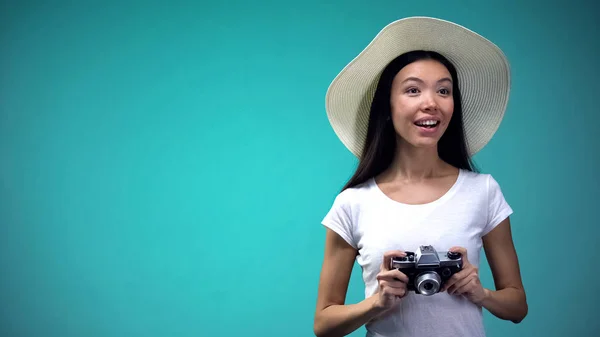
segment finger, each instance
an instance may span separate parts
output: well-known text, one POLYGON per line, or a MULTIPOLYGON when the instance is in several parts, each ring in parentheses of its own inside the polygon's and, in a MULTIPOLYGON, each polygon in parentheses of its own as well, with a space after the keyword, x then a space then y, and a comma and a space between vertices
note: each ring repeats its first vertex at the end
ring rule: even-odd
POLYGON ((463 261, 468 263, 468 253, 466 248, 458 246, 454 246, 449 249, 449 251, 453 252, 457 252, 461 253, 463 261))
POLYGON ((406 293, 406 289, 404 288, 385 287, 382 292, 383 292, 384 295, 390 295, 399 297, 403 297, 406 293))
POLYGON ((383 280, 379 282, 380 287, 385 288, 385 287, 394 288, 406 289, 406 284, 402 282, 398 281, 391 281, 383 280))
POLYGON ((407 288, 407 283, 391 278, 378 278, 379 285, 382 287, 384 286, 388 286, 396 288, 407 288))
POLYGON ((446 291, 447 290, 456 283, 465 278, 470 274, 470 268, 466 268, 456 273, 448 279, 442 289, 442 291, 446 291))
POLYGON ((382 279, 399 281, 404 283, 408 283, 409 279, 406 275, 397 269, 393 269, 393 270, 384 271, 380 273, 377 275, 377 279, 382 279))
POLYGON ((476 281, 475 279, 471 279, 470 281, 465 284, 457 288, 453 293, 453 294, 460 295, 467 293, 476 285, 476 281))
POLYGON ((450 287, 449 286, 447 290, 449 294, 459 293, 458 289, 462 288, 466 285, 473 281, 476 277, 476 275, 471 274, 465 278, 460 280, 455 283, 450 287))
POLYGON ((383 260, 381 268, 383 270, 390 270, 391 260, 394 257, 402 257, 406 256, 405 252, 398 250, 393 250, 384 253, 383 260))

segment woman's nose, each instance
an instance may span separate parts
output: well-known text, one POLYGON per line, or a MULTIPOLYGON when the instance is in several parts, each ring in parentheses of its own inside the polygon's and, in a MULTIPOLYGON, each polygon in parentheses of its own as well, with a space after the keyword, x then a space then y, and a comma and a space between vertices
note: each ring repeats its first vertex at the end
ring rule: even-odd
POLYGON ((426 94, 421 97, 423 97, 423 101, 422 106, 423 106, 423 110, 436 110, 437 108, 437 103, 434 97, 430 94, 426 94))

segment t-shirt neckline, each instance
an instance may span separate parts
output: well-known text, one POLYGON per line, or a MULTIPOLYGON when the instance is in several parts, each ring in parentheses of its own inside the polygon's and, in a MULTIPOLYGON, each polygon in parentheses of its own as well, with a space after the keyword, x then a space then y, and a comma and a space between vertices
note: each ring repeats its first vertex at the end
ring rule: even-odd
POLYGON ((441 196, 437 199, 427 203, 417 204, 413 204, 403 203, 395 200, 391 198, 383 192, 377 184, 374 177, 370 178, 370 182, 369 184, 374 191, 381 197, 389 202, 401 207, 416 208, 421 208, 434 206, 444 202, 453 196, 462 183, 464 178, 464 173, 463 169, 459 169, 457 178, 451 187, 441 196))

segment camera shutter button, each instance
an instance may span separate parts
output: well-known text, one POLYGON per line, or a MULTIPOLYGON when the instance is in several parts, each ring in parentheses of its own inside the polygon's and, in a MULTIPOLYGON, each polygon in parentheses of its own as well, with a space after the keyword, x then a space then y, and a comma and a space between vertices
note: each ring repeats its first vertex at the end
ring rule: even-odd
POLYGON ((461 257, 461 253, 459 252, 454 252, 450 251, 447 253, 447 257, 452 260, 457 259, 461 257))

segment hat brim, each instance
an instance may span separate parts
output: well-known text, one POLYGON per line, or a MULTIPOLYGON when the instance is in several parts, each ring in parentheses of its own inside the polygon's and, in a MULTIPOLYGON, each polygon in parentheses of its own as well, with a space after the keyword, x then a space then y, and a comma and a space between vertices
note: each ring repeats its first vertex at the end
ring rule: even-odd
POLYGON ((411 17, 392 22, 381 30, 368 46, 339 73, 329 86, 326 96, 326 111, 333 130, 341 141, 355 156, 360 157, 366 136, 369 118, 370 106, 381 73, 388 63, 401 54, 415 50, 425 50, 438 52, 444 56, 456 67, 462 96, 463 118, 467 150, 470 156, 480 151, 491 139, 499 127, 507 107, 510 89, 510 66, 504 53, 494 44, 480 35, 460 25, 440 19, 425 17, 411 17))

